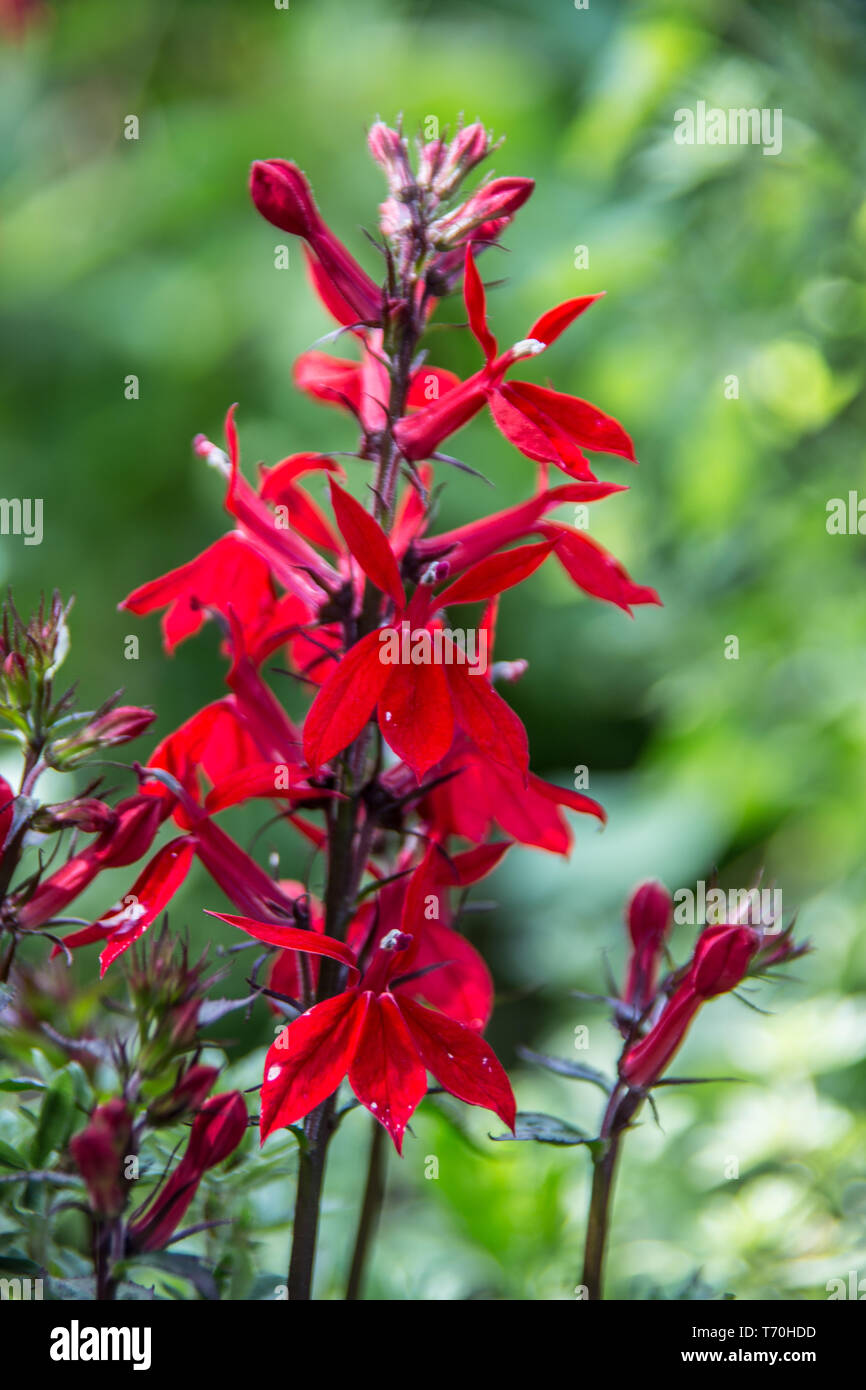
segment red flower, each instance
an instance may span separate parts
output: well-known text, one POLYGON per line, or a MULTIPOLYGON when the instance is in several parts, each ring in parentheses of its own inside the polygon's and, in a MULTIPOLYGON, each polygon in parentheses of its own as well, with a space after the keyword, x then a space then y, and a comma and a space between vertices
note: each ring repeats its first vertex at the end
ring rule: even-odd
POLYGON ((463 730, 488 757, 512 769, 525 779, 528 769, 528 746, 524 725, 493 688, 484 672, 470 673, 465 659, 440 622, 429 615, 429 601, 420 589, 392 629, 374 631, 352 646, 321 688, 308 713, 304 728, 304 756, 313 772, 355 740, 375 709, 384 740, 413 770, 419 779, 448 752, 457 729, 463 730), (437 641, 444 659, 435 659, 437 641))
POLYGON ((208 608, 214 608, 226 615, 231 605, 247 631, 254 631, 270 618, 276 598, 268 564, 250 543, 235 532, 219 539, 193 560, 168 573, 137 588, 119 606, 140 616, 162 609, 167 610, 162 620, 165 649, 170 653, 184 640, 197 632, 205 620, 208 608))
POLYGON ((582 449, 619 453, 634 462, 631 439, 616 421, 585 401, 526 383, 502 384, 509 367, 523 358, 537 356, 555 341, 575 319, 601 296, 585 296, 564 302, 538 319, 523 340, 499 355, 497 342, 487 326, 485 293, 469 245, 465 257, 464 296, 471 329, 485 356, 485 367, 423 410, 396 423, 394 435, 404 457, 414 461, 432 457, 444 439, 467 423, 486 404, 490 402, 495 422, 510 441, 530 458, 546 463, 552 462, 575 478, 594 479, 582 449))
MULTIPOLYGON (((378 888, 374 901, 365 902, 349 924, 346 940, 359 957, 365 953, 372 939, 400 930, 412 937, 401 966, 402 975, 414 977, 402 986, 407 994, 477 1031, 484 1030, 493 1008, 493 980, 479 952, 452 926, 451 891, 472 885, 490 873, 510 847, 510 841, 504 841, 449 856, 440 844, 432 841, 420 863, 410 873, 378 888)), ((281 950, 275 959, 268 979, 271 989, 292 999, 302 998, 303 984, 295 950, 281 950)), ((324 920, 321 907, 314 899, 307 898, 311 930, 324 933, 324 920)), ((411 851, 397 860, 395 873, 404 874, 411 860, 411 851)), ((318 979, 318 960, 310 961, 310 975, 314 987, 318 979)), ((284 891, 302 892, 302 885, 283 884, 284 891)))
MULTIPOLYGON (((101 941, 106 943, 100 957, 100 976, 104 975, 111 963, 137 941, 165 908, 186 878, 192 860, 195 844, 183 836, 164 845, 140 873, 124 898, 90 925, 66 937, 64 943, 67 950, 101 941)), ((52 954, 56 955, 62 949, 56 945, 52 954)))
POLYGON ((721 925, 705 928, 699 939, 688 973, 669 1000, 655 1025, 643 1039, 627 1051, 620 1065, 620 1076, 632 1088, 646 1088, 661 1076, 684 1040, 692 1019, 707 999, 734 989, 746 975, 750 962, 761 944, 760 934, 748 927, 721 925))
MULTIPOLYGON (((341 993, 318 1004, 289 1024, 268 1051, 265 1063, 260 1127, 262 1142, 275 1130, 296 1123, 332 1094, 346 1075, 358 1099, 388 1131, 400 1153, 406 1125, 426 1092, 428 1069, 447 1092, 466 1102, 493 1110, 513 1130, 516 1106, 507 1076, 493 1053, 477 1032, 411 1000, 401 979, 403 957, 413 942, 406 934, 393 930, 381 939, 363 975, 352 947, 326 936, 297 929, 286 929, 280 944, 339 961, 359 982, 341 993)), ((262 924, 213 912, 213 915, 257 936, 262 924)))

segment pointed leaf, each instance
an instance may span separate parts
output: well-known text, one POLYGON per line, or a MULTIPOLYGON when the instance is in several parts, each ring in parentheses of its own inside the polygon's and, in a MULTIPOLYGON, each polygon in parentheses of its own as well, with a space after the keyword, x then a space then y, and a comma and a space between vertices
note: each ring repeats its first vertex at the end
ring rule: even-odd
POLYGON ((566 1121, 541 1112, 519 1112, 516 1117, 513 1134, 490 1135, 495 1141, 532 1141, 562 1146, 569 1146, 589 1144, 596 1142, 576 1127, 566 1121))
POLYGON ((587 1081, 610 1094, 612 1084, 605 1075, 595 1069, 569 1060, 535 1052, 528 1048, 520 1046, 517 1050, 522 1059, 540 1066, 556 1074, 573 1079, 587 1081))

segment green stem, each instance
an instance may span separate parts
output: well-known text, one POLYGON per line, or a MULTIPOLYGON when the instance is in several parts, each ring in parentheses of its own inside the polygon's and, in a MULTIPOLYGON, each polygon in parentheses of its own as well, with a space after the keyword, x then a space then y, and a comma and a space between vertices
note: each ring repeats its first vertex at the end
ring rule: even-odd
POLYGON ((367 1176, 363 1200, 358 1224, 346 1294, 347 1302, 361 1299, 367 1260, 380 1216, 385 1194, 386 1131, 378 1121, 373 1120, 367 1176))
POLYGON ((300 1154, 288 1286, 289 1301, 309 1301, 311 1297, 321 1199, 323 1187, 328 1143, 333 1123, 334 1097, 331 1097, 309 1116, 305 1127, 306 1143, 300 1154))
POLYGON ((583 1270, 580 1282, 586 1287, 588 1300, 600 1300, 604 1298, 603 1286, 604 1264, 608 1240, 614 1187, 621 1139, 645 1100, 642 1092, 625 1088, 620 1082, 611 1094, 601 1126, 600 1137, 603 1147, 593 1155, 593 1176, 585 1241, 583 1270))
POLYGON ((586 1234, 583 1271, 581 1282, 585 1286, 589 1300, 603 1300, 603 1271, 608 1235, 610 1213, 619 1147, 619 1134, 608 1139, 602 1153, 594 1162, 592 1188, 586 1234))

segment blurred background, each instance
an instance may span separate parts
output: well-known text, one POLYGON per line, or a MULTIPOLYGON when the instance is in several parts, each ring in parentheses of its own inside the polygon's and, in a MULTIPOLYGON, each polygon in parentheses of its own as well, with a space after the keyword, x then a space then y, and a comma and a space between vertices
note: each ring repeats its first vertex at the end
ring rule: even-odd
MULTIPOLYGON (((549 1110, 592 1130, 600 1093, 518 1062, 518 1043, 604 1067, 617 1051, 603 1008, 576 1000, 570 990, 603 991, 624 965, 623 905, 636 882, 656 875, 674 891, 719 873, 722 886, 746 887, 761 869, 816 948, 785 981, 750 995, 763 1014, 727 997, 704 1011, 676 1068, 681 1075, 740 1076, 741 1083, 669 1090, 630 1139, 616 1203, 609 1292, 623 1298, 826 1298, 828 1279, 866 1274, 866 703, 866 545, 860 535, 827 533, 827 502, 866 487, 863 462, 866 209, 863 144, 866 12, 859 0, 665 2, 472 0, 293 0, 289 10, 234 0, 155 0, 125 8, 106 0, 47 0, 43 6, 8 5, 0 68, 0 328, 3 334, 1 495, 44 498, 43 544, 0 536, 0 576, 24 611, 53 586, 76 595, 69 673, 92 704, 116 687, 159 710, 159 737, 220 692, 223 667, 212 630, 164 658, 157 623, 118 614, 115 604, 134 586, 190 558, 225 529, 220 480, 190 452, 197 430, 219 439, 225 408, 236 400, 245 470, 299 450, 353 448, 352 422, 304 399, 291 387, 291 360, 332 327, 311 295, 296 244, 285 271, 273 264, 281 234, 254 214, 245 186, 253 157, 291 157, 307 171, 324 214, 372 272, 378 267, 360 227, 374 227, 383 185, 364 145, 371 120, 480 119, 508 140, 494 158, 496 173, 533 175, 538 189, 482 272, 508 284, 491 295, 491 322, 503 342, 516 341, 546 306, 604 288, 608 296, 555 345, 534 377, 599 403, 633 434, 641 467, 599 457, 599 472, 631 490, 592 509, 591 531, 664 600, 634 618, 580 596, 551 565, 503 603, 497 655, 531 663, 512 700, 529 727, 534 770, 568 785, 581 764, 611 818, 604 832, 581 820, 570 861, 518 849, 475 895, 499 905, 465 923, 492 963, 500 997, 490 1037, 512 1070, 521 1109, 549 1110), (707 106, 782 108, 784 149, 773 158, 756 146, 680 146, 673 141, 675 110, 707 106), (139 661, 123 659, 128 633, 140 637, 139 661), (126 117, 138 117, 138 139, 124 139, 126 117)), ((390 1161, 388 1206, 368 1293, 394 1299, 572 1298, 578 1276, 590 1161, 583 1150, 488 1142, 490 1116, 424 1105, 403 1162, 390 1161)), ((272 1184, 233 1192, 238 1296, 268 1297, 285 1258, 290 1190, 276 1144, 272 1184)), ((364 1115, 351 1115, 333 1148, 323 1226, 320 1293, 336 1293, 346 1261, 368 1132, 364 1115)), ((461 435, 456 451, 495 482, 497 507, 529 495, 533 470, 482 417, 461 435)), ((234 1082, 254 1085, 274 1023, 261 1006, 247 1024, 224 1020, 234 1082)), ((209 939, 200 907, 221 905, 202 873, 191 878, 172 915, 200 947, 209 939)), ((448 479, 442 518, 452 525, 490 509, 488 489, 456 473, 448 479)), ((438 333, 431 357, 464 375, 478 364, 467 335, 438 333)), ((306 860, 287 837, 271 831, 258 848, 278 850, 285 875, 303 873, 306 860)), ((263 817, 247 807, 226 822, 247 845, 263 817)), ((695 929, 681 926, 673 949, 687 955, 695 929)))

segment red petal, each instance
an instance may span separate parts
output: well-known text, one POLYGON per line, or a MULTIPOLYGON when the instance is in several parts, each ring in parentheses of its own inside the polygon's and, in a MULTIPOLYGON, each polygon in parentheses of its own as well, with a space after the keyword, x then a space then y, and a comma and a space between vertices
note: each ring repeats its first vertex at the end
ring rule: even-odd
POLYGON ((492 1110, 513 1130, 516 1110, 515 1100, 507 1075, 490 1047, 477 1033, 408 999, 401 998, 400 1005, 408 1030, 425 1066, 449 1093, 466 1102, 492 1110))
POLYGON ((337 524, 351 553, 358 562, 364 572, 380 590, 390 596, 399 608, 405 607, 406 598, 398 567, 386 535, 376 520, 357 500, 331 480, 331 495, 337 524))
POLYGON ((566 434, 542 412, 514 394, 512 384, 505 384, 490 400, 495 422, 506 437, 526 456, 540 462, 552 462, 572 476, 580 479, 593 480, 594 476, 585 456, 575 441, 566 434))
POLYGON ((305 246, 304 251, 310 280, 321 302, 339 323, 347 327, 358 324, 358 314, 339 292, 320 264, 305 246))
POLYGON ((482 752, 495 761, 512 768, 525 778, 528 771, 528 742, 525 728, 518 717, 493 689, 484 676, 469 674, 465 667, 452 665, 446 668, 456 724, 470 736, 482 752))
POLYGON ((391 1136, 398 1153, 401 1153, 405 1128, 427 1090, 426 1073, 393 996, 386 994, 378 997, 369 992, 367 1011, 349 1070, 349 1081, 357 1097, 385 1127, 391 1136))
POLYGON ((454 723, 448 681, 443 667, 435 662, 419 666, 398 664, 386 666, 389 675, 378 701, 378 721, 385 740, 395 753, 413 769, 419 781, 428 770, 445 755, 452 742, 454 723))
POLYGON ((605 825, 607 821, 607 815, 602 806, 592 798, 576 791, 549 783, 530 773, 530 789, 554 804, 567 806, 578 813, 593 815, 605 825))
POLYGON ((321 687, 307 715, 304 728, 304 757, 313 772, 353 741, 369 718, 391 669, 380 660, 380 640, 378 631, 374 631, 363 638, 346 653, 321 687))
POLYGON ((525 337, 551 345, 573 321, 605 293, 576 298, 565 302, 546 312, 532 326, 525 337))
POLYGON ((413 374, 407 396, 407 410, 424 409, 432 401, 440 399, 449 391, 460 384, 461 378, 449 370, 425 364, 413 374), (429 394, 429 386, 435 382, 436 386, 435 394, 429 394))
POLYGON ((276 925, 245 916, 225 914, 205 909, 206 914, 224 921, 240 929, 249 935, 270 945, 334 959, 346 965, 357 973, 354 953, 348 945, 322 933, 296 927, 276 925))
POLYGON ((296 359, 293 370, 293 377, 296 387, 320 401, 359 412, 361 405, 361 366, 354 361, 335 358, 314 348, 303 353, 296 359))
POLYGON ((620 455, 635 463, 634 447, 630 437, 618 422, 587 401, 530 383, 512 382, 507 389, 508 398, 514 404, 525 407, 530 413, 530 417, 544 430, 546 421, 550 422, 568 438, 579 446, 592 450, 620 455))
POLYGON ((578 586, 591 595, 611 602, 630 613, 632 604, 661 604, 655 589, 634 583, 621 563, 594 540, 582 533, 556 523, 548 523, 545 529, 560 533, 563 537, 557 549, 557 555, 566 571, 578 586))
POLYGON ((184 640, 198 631, 205 620, 204 606, 215 607, 225 613, 230 601, 244 626, 253 625, 267 615, 276 600, 268 565, 241 536, 230 534, 221 538, 189 562, 135 589, 119 606, 138 615, 145 615, 162 608, 168 608, 162 620, 165 650, 170 653, 184 640))
POLYGON ((481 347, 488 363, 497 355, 497 341, 487 326, 485 291, 476 266, 470 241, 466 246, 464 284, 464 297, 471 331, 481 347))
POLYGON ((248 915, 282 926, 285 919, 291 916, 294 899, 283 892, 278 884, 229 836, 209 817, 201 815, 194 828, 197 856, 216 883, 235 905, 248 915))
POLYGON ((265 1061, 261 1101, 260 1131, 262 1143, 275 1130, 300 1120, 335 1091, 346 1074, 356 1047, 359 1032, 366 1012, 367 1000, 355 990, 349 990, 315 1006, 288 1025, 269 1048, 265 1061))
POLYGON ((260 488, 260 498, 287 507, 292 527, 312 543, 338 553, 341 546, 325 514, 303 489, 296 485, 297 477, 310 472, 331 472, 343 477, 343 469, 331 459, 309 454, 299 454, 285 459, 270 469, 264 471, 260 488))
POLYGON ((539 518, 561 502, 589 503, 626 489, 619 485, 593 481, 570 483, 538 494, 524 503, 434 537, 416 540, 416 549, 420 558, 436 559, 449 546, 448 560, 454 573, 464 569, 470 564, 539 529, 539 518))
POLYGON ((554 547, 555 541, 547 540, 489 556, 473 566, 437 596, 437 603, 444 607, 453 604, 486 600, 520 583, 531 575, 544 561, 554 547))
MULTIPOLYGON (((414 929, 420 938, 418 947, 412 956, 410 973, 435 964, 437 968, 397 986, 401 1000, 405 994, 413 998, 421 998, 450 1018, 477 1031, 483 1030, 489 1019, 493 1005, 493 982, 484 960, 467 939, 441 922, 419 920, 414 929)), ((414 930, 407 921, 405 930, 414 930)))
POLYGON ((496 767, 489 770, 484 781, 488 789, 488 807, 492 816, 506 833, 522 844, 535 846, 552 853, 568 855, 572 844, 571 830, 561 813, 555 805, 537 793, 534 776, 530 774, 529 783, 525 786, 519 777, 504 768, 496 767))
MULTIPOLYGON (((194 843, 183 836, 164 845, 145 868, 122 900, 120 914, 124 919, 109 932, 108 942, 100 956, 100 976, 102 977, 114 960, 131 946, 165 908, 185 879, 190 866, 194 850, 194 843)), ((89 931, 98 926, 110 927, 119 914, 115 913, 104 915, 89 931)))
MULTIPOLYGON (((397 503, 394 520, 389 537, 389 542, 395 556, 402 558, 410 543, 422 529, 426 521, 426 504, 415 485, 405 487, 397 503)), ((417 469, 423 487, 429 492, 432 482, 433 474, 432 465, 422 464, 417 469)))
MULTIPOLYGON (((488 875, 500 862, 511 845, 511 841, 501 841, 480 846, 451 857, 451 865, 456 873, 455 881, 461 886, 472 885, 488 875)), ((449 866, 443 864, 443 872, 447 875, 449 866)), ((530 774, 530 783, 535 780, 530 774)))

